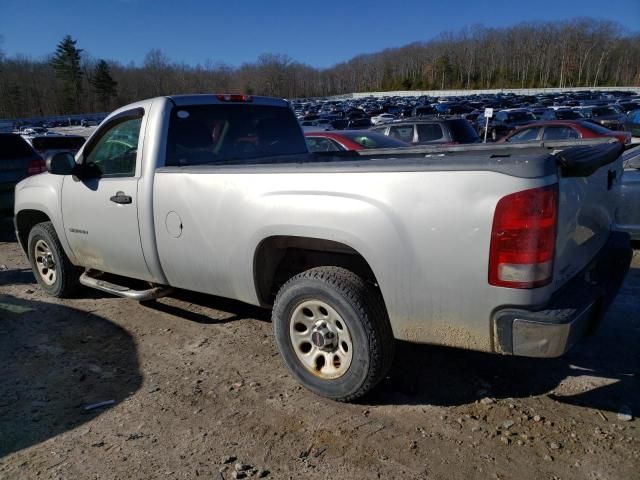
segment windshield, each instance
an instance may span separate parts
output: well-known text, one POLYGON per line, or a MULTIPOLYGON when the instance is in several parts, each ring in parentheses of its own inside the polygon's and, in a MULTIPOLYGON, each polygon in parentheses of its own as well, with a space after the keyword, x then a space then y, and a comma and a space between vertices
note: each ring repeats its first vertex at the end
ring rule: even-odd
POLYGON ((593 132, 600 134, 608 134, 612 131, 608 129, 597 124, 589 122, 581 122, 581 125, 586 128, 592 131, 593 132))
POLYGON ((525 121, 529 120, 534 121, 536 120, 535 116, 531 113, 522 111, 524 112, 512 112, 508 113, 508 120, 513 122, 514 121, 525 121))
POLYGON ((609 107, 597 107, 592 109, 592 114, 595 116, 601 116, 618 115, 619 112, 614 109, 615 108, 609 107))
POLYGON ((247 104, 216 104, 175 107, 171 114, 168 134, 166 164, 172 166, 183 166, 203 164, 246 164, 260 158, 308 153, 306 144, 298 123, 290 108, 247 104))
POLYGON ((571 110, 557 110, 555 114, 556 118, 560 120, 567 120, 580 119, 584 118, 584 115, 577 111, 571 110))

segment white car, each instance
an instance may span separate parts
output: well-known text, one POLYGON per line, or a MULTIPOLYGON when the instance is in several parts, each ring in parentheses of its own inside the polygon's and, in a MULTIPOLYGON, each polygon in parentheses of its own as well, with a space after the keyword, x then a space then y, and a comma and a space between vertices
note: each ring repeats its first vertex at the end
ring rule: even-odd
POLYGON ((395 116, 389 113, 383 113, 381 114, 370 118, 373 125, 379 125, 381 124, 390 122, 396 118, 395 116))

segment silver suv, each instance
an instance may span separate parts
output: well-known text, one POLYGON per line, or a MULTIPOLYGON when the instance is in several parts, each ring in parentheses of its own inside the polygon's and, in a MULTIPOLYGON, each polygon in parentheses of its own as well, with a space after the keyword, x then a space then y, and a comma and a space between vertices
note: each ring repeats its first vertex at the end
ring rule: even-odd
POLYGON ((476 131, 467 120, 459 118, 434 118, 432 119, 408 120, 389 123, 384 125, 372 128, 371 130, 375 131, 414 145, 423 144, 460 144, 479 143, 480 139, 476 131))

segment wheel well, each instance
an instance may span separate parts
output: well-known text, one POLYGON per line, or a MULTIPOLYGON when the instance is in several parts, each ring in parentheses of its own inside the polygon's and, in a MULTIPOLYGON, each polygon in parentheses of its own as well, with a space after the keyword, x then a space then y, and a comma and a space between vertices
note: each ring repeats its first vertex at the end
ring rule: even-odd
POLYGON ((24 251, 27 252, 27 244, 30 231, 36 224, 43 222, 50 221, 50 218, 43 212, 36 210, 21 210, 16 217, 16 222, 18 239, 24 251))
POLYGON ((266 239, 258 246, 254 259, 254 280, 260 302, 265 306, 271 306, 280 287, 289 279, 297 274, 312 268, 322 266, 336 266, 345 268, 355 273, 373 284, 378 284, 374 274, 364 257, 351 247, 335 241, 313 238, 285 236, 274 236, 266 239))

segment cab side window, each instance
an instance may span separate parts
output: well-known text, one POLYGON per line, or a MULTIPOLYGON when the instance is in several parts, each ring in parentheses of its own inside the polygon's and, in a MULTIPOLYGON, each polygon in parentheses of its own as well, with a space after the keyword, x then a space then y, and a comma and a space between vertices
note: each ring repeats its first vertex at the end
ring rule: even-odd
POLYGON ((84 164, 92 164, 100 170, 102 176, 117 176, 122 177, 135 175, 136 161, 138 143, 142 118, 129 118, 117 123, 109 128, 101 137, 85 157, 84 164))

